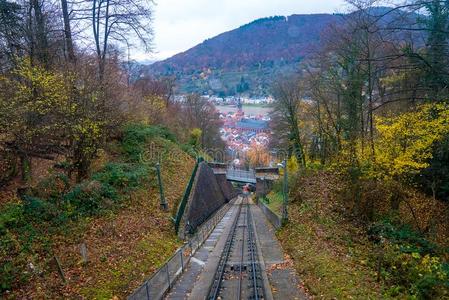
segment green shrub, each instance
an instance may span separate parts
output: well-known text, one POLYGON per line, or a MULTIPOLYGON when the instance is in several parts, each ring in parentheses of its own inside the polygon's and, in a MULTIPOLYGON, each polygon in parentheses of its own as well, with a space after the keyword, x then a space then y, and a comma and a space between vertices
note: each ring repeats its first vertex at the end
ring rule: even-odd
POLYGON ((40 198, 51 199, 60 199, 63 194, 67 192, 70 187, 69 178, 64 174, 58 173, 42 180, 33 190, 33 195, 40 198))
POLYGON ((283 191, 283 181, 284 180, 280 179, 275 181, 274 182, 272 186, 271 192, 274 193, 282 193, 283 191))
POLYGON ((111 186, 97 181, 90 181, 77 185, 72 191, 65 195, 64 199, 67 204, 72 216, 76 218, 78 215, 85 216, 89 216, 99 214, 103 209, 111 207, 112 203, 119 200, 119 196, 117 190, 111 186))
POLYGON ((2 262, 0 268, 1 272, 0 279, 0 292, 6 291, 12 287, 12 284, 15 278, 14 266, 13 265, 11 261, 6 261, 8 262, 2 262))
POLYGON ((93 176, 93 179, 103 183, 103 184, 107 184, 119 189, 133 190, 143 185, 145 181, 149 181, 149 169, 146 165, 142 164, 136 164, 114 163, 110 163, 105 166, 103 170, 93 176))
POLYGON ((158 137, 177 143, 175 135, 166 128, 162 126, 150 126, 142 124, 131 124, 124 129, 124 133, 122 141, 122 146, 123 150, 132 162, 139 162, 141 156, 147 148, 149 140, 158 137))
POLYGON ((310 161, 312 162, 308 162, 307 166, 307 170, 316 171, 324 170, 326 166, 321 163, 316 161, 310 161))
POLYGON ((191 144, 182 144, 181 143, 180 148, 190 156, 196 159, 197 155, 198 156, 197 152, 191 144))
POLYGON ((12 288, 15 282, 22 281, 28 276, 25 271, 27 251, 30 247, 30 242, 33 238, 35 232, 31 229, 26 217, 23 205, 12 203, 5 206, 0 213, 0 294, 4 291, 12 288), (22 238, 24 241, 18 239, 14 231, 18 231, 23 234, 22 238))
POLYGON ((25 223, 24 216, 23 206, 19 204, 7 204, 0 213, 0 235, 6 234, 5 233, 8 228, 14 228, 22 226, 25 223))
POLYGON ((26 196, 23 197, 24 207, 24 212, 28 218, 33 219, 36 221, 47 221, 45 222, 54 221, 61 212, 54 204, 46 200, 35 197, 26 196))
POLYGON ((422 234, 412 229, 409 225, 405 224, 395 225, 388 219, 383 220, 372 224, 369 229, 368 232, 369 235, 376 238, 381 236, 396 244, 400 246, 401 252, 406 253, 411 253, 416 252, 422 255, 435 253, 437 249, 437 245, 429 241, 421 235, 422 234))
POLYGON ((447 265, 442 258, 438 255, 441 251, 437 245, 429 241, 420 233, 414 230, 409 225, 401 225, 399 220, 388 218, 373 224, 368 231, 368 235, 374 240, 378 242, 382 241, 381 245, 383 249, 381 275, 389 287, 385 292, 385 296, 402 298, 407 297, 422 299, 426 299, 437 298, 449 295, 449 271, 447 265))
POLYGON ((449 296, 449 273, 446 266, 439 257, 428 254, 422 256, 418 252, 408 253, 403 253, 399 245, 390 244, 385 247, 384 261, 382 274, 384 278, 392 287, 386 291, 386 295, 398 297, 406 295, 416 297, 420 299, 433 299, 440 298, 444 296, 449 296))

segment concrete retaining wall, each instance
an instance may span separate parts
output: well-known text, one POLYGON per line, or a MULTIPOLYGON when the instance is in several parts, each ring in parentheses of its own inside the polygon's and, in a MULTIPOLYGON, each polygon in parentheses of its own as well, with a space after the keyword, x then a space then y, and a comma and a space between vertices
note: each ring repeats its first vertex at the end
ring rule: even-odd
POLYGON ((280 217, 276 214, 261 201, 258 201, 258 205, 261 209, 264 214, 273 226, 277 229, 281 228, 282 226, 282 222, 281 217, 280 217))
POLYGON ((201 162, 199 165, 192 191, 189 197, 186 209, 183 216, 183 221, 179 233, 180 237, 184 238, 187 233, 194 231, 216 211, 224 205, 227 201, 212 169, 205 162, 201 162))
POLYGON ((271 190, 274 182, 272 180, 257 178, 256 187, 256 196, 261 197, 266 196, 271 190))
POLYGON ((227 202, 234 198, 239 194, 233 186, 232 183, 227 180, 226 175, 227 174, 215 174, 216 179, 227 202))

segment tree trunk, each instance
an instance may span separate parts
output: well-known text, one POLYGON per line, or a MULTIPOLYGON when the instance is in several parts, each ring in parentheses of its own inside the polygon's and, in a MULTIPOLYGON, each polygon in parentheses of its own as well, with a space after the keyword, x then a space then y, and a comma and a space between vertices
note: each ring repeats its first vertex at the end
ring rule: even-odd
POLYGON ((26 31, 29 44, 29 53, 30 61, 31 65, 34 65, 35 47, 35 41, 33 31, 33 15, 32 17, 33 6, 31 2, 30 1, 27 11, 27 19, 28 17, 27 24, 27 29, 26 31))
POLYGON ((300 164, 305 168, 306 164, 305 158, 303 145, 302 145, 298 127, 298 123, 295 119, 292 123, 293 128, 292 129, 292 140, 294 151, 294 153, 298 161, 302 163, 300 164))
POLYGON ((21 177, 23 182, 27 183, 30 181, 31 177, 31 161, 27 155, 25 154, 20 154, 20 159, 21 173, 21 177))
POLYGON ((70 21, 68 9, 67 0, 61 0, 61 3, 63 15, 64 26, 65 42, 67 50, 68 57, 68 61, 71 63, 75 63, 76 59, 74 51, 70 21))
POLYGON ((369 41, 368 43, 368 85, 369 109, 368 113, 369 131, 369 138, 371 153, 372 160, 375 161, 375 156, 374 135, 373 113, 373 83, 371 55, 370 46, 369 41))
POLYGON ((34 12, 35 25, 36 33, 36 54, 39 61, 41 63, 47 68, 49 67, 49 63, 48 42, 47 37, 46 24, 44 16, 42 10, 41 3, 39 3, 39 0, 33 0, 31 1, 34 12))

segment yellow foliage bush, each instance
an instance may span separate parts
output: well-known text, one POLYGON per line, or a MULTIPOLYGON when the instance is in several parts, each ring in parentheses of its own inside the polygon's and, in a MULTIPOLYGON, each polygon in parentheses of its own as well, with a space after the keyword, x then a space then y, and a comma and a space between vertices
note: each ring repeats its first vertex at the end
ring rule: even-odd
POLYGON ((298 172, 299 170, 299 165, 297 159, 295 155, 292 155, 288 161, 287 162, 287 169, 289 173, 290 174, 294 174, 298 172))
POLYGON ((429 166, 428 162, 432 157, 432 150, 435 143, 442 140, 445 135, 449 134, 449 105, 445 104, 426 104, 419 107, 414 111, 405 113, 398 116, 386 118, 376 118, 376 126, 378 133, 375 145, 376 157, 376 161, 373 176, 380 177, 400 178, 410 174, 415 174, 421 170, 429 166))

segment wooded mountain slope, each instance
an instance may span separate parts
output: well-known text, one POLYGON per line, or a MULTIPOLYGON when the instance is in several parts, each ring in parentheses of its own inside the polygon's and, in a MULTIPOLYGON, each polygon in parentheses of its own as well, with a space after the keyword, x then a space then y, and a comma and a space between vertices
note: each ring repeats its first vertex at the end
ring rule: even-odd
POLYGON ((175 76, 180 80, 182 91, 197 91, 204 92, 208 90, 230 94, 235 93, 236 85, 243 79, 250 82, 249 89, 254 92, 261 92, 265 90, 273 74, 279 72, 287 70, 293 70, 302 59, 312 53, 319 44, 321 31, 331 23, 341 21, 342 15, 322 14, 313 15, 293 15, 288 17, 280 16, 259 19, 255 21, 228 32, 223 33, 200 44, 186 51, 163 61, 155 63, 144 70, 145 74, 175 76))
MULTIPOLYGON (((181 92, 213 93, 223 95, 233 95, 237 93, 246 93, 259 95, 268 93, 273 79, 281 75, 298 72, 298 65, 306 58, 310 57, 321 48, 322 35, 333 25, 343 24, 344 20, 358 17, 361 13, 356 11, 349 14, 295 14, 287 17, 283 16, 277 16, 259 19, 235 29, 206 40, 202 43, 186 51, 165 60, 140 68, 139 75, 150 76, 173 76, 177 79, 181 92)), ((372 7, 368 13, 373 16, 387 16, 382 17, 381 23, 386 24, 391 23, 399 12, 387 13, 392 9, 385 7, 372 7)), ((412 13, 406 16, 414 21, 418 15, 412 13)), ((398 39, 404 38, 398 33, 398 39)))

